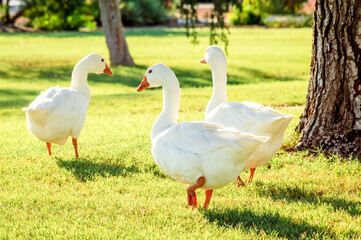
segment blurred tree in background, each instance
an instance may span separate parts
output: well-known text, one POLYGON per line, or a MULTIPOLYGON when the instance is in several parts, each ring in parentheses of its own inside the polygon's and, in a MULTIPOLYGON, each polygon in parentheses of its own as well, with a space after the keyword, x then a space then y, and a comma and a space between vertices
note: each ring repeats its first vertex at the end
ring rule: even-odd
POLYGON ((112 66, 125 65, 135 65, 133 60, 129 52, 125 38, 124 29, 121 19, 121 15, 119 9, 119 5, 118 0, 99 0, 101 16, 101 20, 104 31, 109 52, 110 59, 112 66))
POLYGON ((10 18, 9 11, 9 0, 0 0, 0 18, 1 22, 8 22, 10 18))
POLYGON ((1 23, 10 24, 14 24, 14 23, 18 18, 24 14, 25 8, 21 8, 16 14, 11 16, 10 13, 10 0, 0 0, 0 25, 1 23))
POLYGON ((121 2, 121 10, 122 20, 124 24, 129 26, 150 25, 154 25, 163 23, 167 22, 168 18, 165 8, 162 2, 158 0, 125 0, 121 2))

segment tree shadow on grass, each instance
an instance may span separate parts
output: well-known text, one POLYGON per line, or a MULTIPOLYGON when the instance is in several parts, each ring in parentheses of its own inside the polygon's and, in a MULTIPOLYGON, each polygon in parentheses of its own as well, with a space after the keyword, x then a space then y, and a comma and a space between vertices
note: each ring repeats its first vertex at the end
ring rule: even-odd
POLYGON ((320 196, 324 193, 321 191, 317 191, 307 190, 302 188, 298 186, 269 186, 257 180, 258 187, 254 189, 258 195, 261 196, 271 197, 274 200, 285 200, 288 202, 297 202, 299 201, 311 203, 316 206, 326 204, 331 206, 335 210, 342 210, 348 212, 350 215, 355 216, 361 215, 361 202, 355 201, 351 201, 339 198, 327 197, 320 196))
POLYGON ((215 209, 207 210, 203 212, 204 217, 210 222, 214 222, 220 227, 245 229, 247 231, 254 231, 261 234, 263 232, 274 237, 284 237, 289 239, 312 238, 312 237, 319 238, 333 238, 335 237, 334 233, 329 231, 327 228, 309 224, 303 221, 298 223, 289 218, 281 216, 277 213, 273 213, 269 212, 265 213, 256 213, 247 209, 215 209))
MULTIPOLYGON (((70 85, 73 68, 73 66, 35 66, 29 67, 13 66, 7 71, 0 71, 3 79, 6 80, 8 79, 14 82, 27 82, 42 81, 53 82, 56 84, 63 83, 67 83, 70 85)), ((138 66, 119 67, 111 69, 116 73, 113 77, 103 74, 98 74, 88 73, 88 81, 90 85, 93 83, 101 83, 120 84, 133 87, 138 86, 142 79, 147 66, 137 65, 138 66)))
POLYGON ((156 164, 150 164, 145 166, 145 172, 148 173, 152 173, 155 177, 163 179, 169 178, 169 176, 167 175, 162 171, 160 169, 156 164))
POLYGON ((108 83, 119 84, 131 87, 138 87, 141 82, 144 76, 144 74, 146 70, 149 66, 139 65, 135 65, 137 66, 125 66, 114 68, 114 73, 115 75, 113 77, 101 75, 96 75, 88 77, 89 83, 90 85, 92 82, 99 83, 108 83))
MULTIPOLYGON (((103 31, 82 32, 76 31, 62 31, 58 32, 35 32, 29 33, 31 32, 23 33, 0 33, 3 35, 10 37, 33 37, 31 38, 37 37, 60 38, 71 38, 78 37, 76 38, 93 37, 104 37, 103 31)), ((185 31, 179 31, 180 28, 175 28, 153 27, 150 28, 148 27, 127 28, 125 32, 126 37, 142 37, 146 36, 157 37, 183 36, 186 37, 185 31)), ((201 36, 207 36, 207 33, 202 32, 198 34, 201 36)))
MULTIPOLYGON (((3 79, 8 79, 12 81, 28 81, 26 82, 41 81, 54 82, 54 84, 61 84, 66 82, 70 85, 73 66, 33 66, 29 67, 13 66, 7 71, 1 72, 3 79)), ((139 85, 144 75, 145 71, 149 66, 141 65, 135 66, 123 66, 112 68, 115 75, 112 77, 102 74, 88 74, 88 80, 89 84, 96 83, 115 84, 119 84, 131 87, 135 87, 139 85)), ((282 76, 270 75, 269 73, 253 68, 240 67, 239 70, 245 73, 244 75, 232 74, 234 75, 228 74, 228 85, 243 84, 248 84, 266 82, 272 82, 276 81, 285 82, 298 81, 303 80, 296 76, 282 76)), ((179 81, 182 88, 195 87, 212 87, 212 75, 210 69, 206 69, 200 70, 196 68, 190 68, 173 66, 169 66, 175 73, 179 81)))
MULTIPOLYGON (((238 69, 247 74, 244 76, 233 74, 227 74, 227 85, 234 85, 245 84, 273 82, 275 81, 284 82, 299 81, 304 80, 296 76, 281 76, 271 75, 268 73, 255 68, 239 67, 238 69)), ((195 69, 183 68, 174 67, 173 70, 178 78, 180 82, 181 87, 213 87, 211 70, 207 69, 200 71, 201 70, 196 71, 195 69)))
POLYGON ((9 97, 23 95, 33 95, 38 93, 38 91, 32 90, 20 89, 22 90, 16 89, 0 89, 0 95, 2 96, 9 97))
POLYGON ((39 92, 34 90, 28 90, 20 89, 22 90, 16 89, 0 89, 0 108, 4 109, 5 108, 13 107, 14 108, 26 107, 29 103, 29 99, 39 94, 39 92))
MULTIPOLYGON (((140 83, 144 75, 145 71, 149 66, 141 65, 129 67, 123 67, 119 69, 115 69, 117 75, 112 78, 96 75, 98 76, 92 76, 89 78, 89 82, 117 83, 131 87, 137 87, 140 83)), ((177 77, 180 83, 181 88, 206 87, 213 87, 212 79, 212 75, 210 69, 198 70, 184 67, 180 68, 175 66, 168 66, 173 70, 177 77)), ((228 74, 228 85, 245 84, 250 84, 255 83, 254 78, 258 79, 256 83, 265 82, 281 81, 283 82, 294 81, 298 81, 303 80, 297 77, 289 76, 272 76, 265 72, 261 71, 257 69, 247 68, 239 68, 243 71, 246 72, 246 76, 232 75, 228 74)))
MULTIPOLYGON (((11 71, 4 72, 3 79, 7 79, 14 82, 34 82, 38 81, 53 82, 52 86, 69 87, 71 80, 72 67, 60 66, 36 66, 23 68, 19 66, 15 66, 11 67, 11 71)), ((99 75, 89 73, 88 80, 90 87, 95 83, 104 84, 118 84, 130 87, 136 88, 140 83, 143 77, 144 73, 148 66, 138 65, 139 66, 125 67, 121 67, 115 68, 115 76, 111 77, 103 74, 99 75)), ((206 70, 198 71, 194 69, 173 67, 173 69, 179 80, 181 88, 204 87, 213 87, 212 79, 210 70, 206 70)), ((0 106, 4 108, 15 107, 25 107, 40 94, 40 91, 30 90, 6 89, 0 91, 0 106), (6 98, 1 98, 3 95, 6 98)), ((288 76, 276 77, 269 77, 266 72, 263 72, 257 69, 242 68, 242 70, 255 77, 258 83, 261 82, 284 81, 296 81, 301 79, 288 76)), ((252 78, 248 76, 228 75, 228 82, 229 85, 254 83, 252 78)))
MULTIPOLYGON (((186 32, 185 28, 174 28, 154 27, 141 27, 131 28, 127 27, 125 33, 126 37, 143 37, 147 36, 154 37, 171 37, 180 36, 186 38, 186 32)), ((209 35, 205 32, 199 32, 198 35, 199 37, 203 36, 207 36, 209 35)))
POLYGON ((65 66, 39 66, 23 67, 19 65, 14 65, 8 68, 10 69, 6 71, 0 71, 1 76, 2 74, 2 79, 6 80, 8 79, 14 82, 34 82, 34 80, 44 80, 52 82, 68 81, 70 86, 70 84, 73 67, 65 66))
POLYGON ((66 170, 71 172, 78 180, 84 182, 89 181, 93 181, 97 177, 123 176, 123 177, 127 176, 131 174, 138 173, 140 172, 139 168, 133 165, 131 166, 124 166, 120 164, 95 163, 91 161, 84 159, 80 159, 65 161, 61 159, 57 159, 57 163, 59 167, 65 168, 66 170))

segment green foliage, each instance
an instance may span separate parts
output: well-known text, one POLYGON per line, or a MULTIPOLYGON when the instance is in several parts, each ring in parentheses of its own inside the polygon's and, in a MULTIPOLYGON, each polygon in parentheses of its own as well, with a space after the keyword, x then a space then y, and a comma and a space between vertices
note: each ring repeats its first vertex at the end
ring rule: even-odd
MULTIPOLYGON (((178 7, 180 11, 181 17, 185 16, 185 23, 186 33, 187 37, 192 37, 191 43, 192 42, 193 44, 197 44, 199 43, 197 39, 197 32, 195 28, 195 24, 198 23, 198 18, 197 13, 195 8, 198 1, 194 0, 181 0, 179 3, 178 7)), ((210 42, 211 42, 212 45, 212 39, 210 42)))
POLYGON ((52 30, 77 30, 82 27, 93 28, 95 27, 94 16, 92 10, 90 6, 86 0, 60 0, 62 1, 54 0, 27 0, 28 7, 24 15, 30 19, 29 24, 34 27, 39 29, 52 30))
POLYGON ((304 0, 287 1, 279 0, 244 0, 241 7, 233 6, 232 12, 230 15, 230 23, 237 26, 242 25, 265 25, 271 27, 311 27, 313 23, 313 16, 305 15, 294 15, 295 12, 299 7, 304 0), (283 14, 283 16, 267 16, 270 14, 283 14), (290 14, 285 16, 284 14, 290 14), (289 15, 292 13, 293 15, 289 15))
MULTIPOLYGON (((261 25, 262 23, 261 8, 258 6, 256 6, 249 1, 245 0, 247 1, 243 1, 242 8, 236 7, 238 6, 233 6, 232 10, 232 14, 230 16, 230 21, 231 25, 261 25)), ((255 0, 251 2, 255 3, 255 0)))
MULTIPOLYGON (((28 5, 28 9, 25 14, 30 20, 30 25, 36 28, 48 30, 77 30, 82 27, 93 29, 97 26, 101 26, 100 12, 98 0, 64 0, 60 1, 52 0, 27 0, 28 5)), ((167 19, 166 11, 162 3, 158 0, 126 0, 124 1, 120 1, 122 20, 125 25, 133 26, 146 25, 154 25, 166 22, 168 18, 167 19)))
MULTIPOLYGON (((266 0, 263 5, 262 7, 262 11, 266 12, 269 14, 287 14, 294 13, 288 8, 286 8, 286 4, 284 0, 266 0)), ((256 0, 258 1, 260 0, 256 0)))
POLYGON ((154 25, 166 22, 168 18, 167 17, 165 8, 160 0, 124 0, 121 4, 121 10, 122 20, 125 25, 133 26, 146 25, 154 25))
MULTIPOLYGON (((225 23, 224 19, 224 15, 228 12, 229 6, 229 1, 225 0, 216 0, 214 3, 214 10, 211 14, 210 19, 211 17, 210 26, 210 43, 211 45, 216 44, 220 41, 224 43, 224 48, 227 55, 228 53, 228 40, 227 33, 229 34, 228 28, 225 23)), ((237 1, 232 1, 233 5, 237 3, 237 1)))
POLYGON ((87 0, 87 1, 89 5, 90 13, 89 13, 93 18, 96 24, 96 26, 101 26, 101 18, 100 13, 99 0, 87 0))
MULTIPOLYGON (((234 5, 230 17, 230 23, 233 25, 263 25, 265 19, 267 15, 272 14, 294 14, 298 10, 300 6, 305 0, 294 0, 290 1, 278 0, 244 0, 241 6, 234 5)), ((291 24, 285 26, 293 26, 298 27, 305 26, 309 26, 309 18, 307 18, 306 23, 298 23, 297 20, 290 18, 288 22, 291 24)), ((276 27, 277 23, 273 24, 268 25, 276 27)))
POLYGON ((275 14, 279 15, 288 14, 295 14, 299 9, 302 3, 308 1, 306 0, 253 0, 249 1, 249 0, 247 1, 254 5, 258 5, 259 8, 262 13, 269 14, 275 14))

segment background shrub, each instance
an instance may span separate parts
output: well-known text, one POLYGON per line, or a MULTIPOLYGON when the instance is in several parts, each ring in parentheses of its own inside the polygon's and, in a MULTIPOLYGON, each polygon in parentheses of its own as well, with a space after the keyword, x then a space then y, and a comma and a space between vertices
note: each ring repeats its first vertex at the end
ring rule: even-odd
POLYGON ((244 0, 240 9, 238 6, 234 5, 232 9, 232 12, 230 16, 230 24, 233 25, 261 25, 262 23, 261 8, 261 1, 263 0, 244 0))
POLYGON ((154 25, 166 22, 168 18, 167 19, 166 11, 163 4, 160 0, 124 0, 121 4, 121 10, 122 20, 124 24, 129 26, 150 25, 154 25))
MULTIPOLYGON (((98 26, 101 26, 99 5, 98 0, 26 0, 26 10, 25 15, 29 20, 29 25, 37 29, 52 30, 78 30, 83 27, 87 28, 94 29, 98 26)), ((120 2, 120 9, 124 25, 132 26, 147 25, 154 25, 166 22, 168 19, 164 6, 160 0, 124 0, 120 2)))
POLYGON ((302 3, 308 1, 306 0, 257 0, 259 3, 262 12, 264 12, 268 14, 275 14, 279 15, 290 14, 294 14, 299 10, 302 3))
POLYGON ((85 0, 33 0, 28 2, 29 6, 26 12, 25 11, 25 16, 29 18, 29 25, 39 29, 52 30, 77 30, 82 27, 95 28, 96 24, 94 20, 94 12, 93 12, 90 4, 85 0))
POLYGON ((258 9, 249 4, 248 4, 244 6, 243 5, 242 10, 236 6, 233 6, 231 15, 230 16, 230 24, 233 25, 261 25, 262 23, 262 18, 260 9, 258 9))

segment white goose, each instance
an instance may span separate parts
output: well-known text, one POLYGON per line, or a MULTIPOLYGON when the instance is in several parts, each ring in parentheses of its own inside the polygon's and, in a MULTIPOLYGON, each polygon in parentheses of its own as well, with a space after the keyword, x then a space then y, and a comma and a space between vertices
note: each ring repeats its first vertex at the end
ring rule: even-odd
MULTIPOLYGON (((244 167, 250 168, 250 176, 248 184, 250 184, 254 174, 255 168, 266 164, 281 147, 284 137, 284 133, 289 123, 294 117, 293 115, 283 114, 271 108, 263 106, 259 104, 251 102, 228 102, 227 97, 227 65, 226 58, 222 50, 219 47, 213 46, 208 47, 204 56, 199 62, 210 65, 212 70, 213 88, 212 96, 206 108, 205 119, 207 121, 219 123, 227 127, 233 127, 239 130, 252 133, 252 134, 270 137, 270 140, 264 143, 251 155, 244 167)), ((246 186, 238 175, 238 186, 246 186)))
POLYGON ((85 121, 87 110, 91 99, 91 95, 87 80, 88 73, 94 73, 98 74, 103 73, 113 76, 113 72, 111 71, 103 57, 92 52, 77 63, 73 70, 71 84, 70 88, 59 88, 58 86, 50 88, 40 94, 28 107, 23 109, 26 113, 26 119, 28 123, 28 129, 39 139, 46 142, 48 150, 49 156, 51 155, 51 143, 62 145, 66 144, 67 137, 72 136, 72 142, 74 147, 76 158, 78 158, 77 141, 85 121))
POLYGON ((137 90, 139 92, 149 87, 163 86, 163 109, 153 126, 151 134, 152 144, 152 154, 155 161, 162 170, 172 178, 179 182, 192 185, 187 190, 188 206, 192 206, 197 207, 197 202, 195 190, 199 188, 205 189, 206 199, 204 205, 205 209, 209 204, 213 190, 224 186, 233 181, 240 173, 243 169, 246 161, 252 152, 254 152, 261 143, 269 139, 266 137, 258 137, 251 134, 246 134, 230 128, 225 128, 218 124, 203 122, 184 122, 177 124, 177 118, 181 93, 178 80, 172 70, 163 64, 155 64, 147 69, 143 80, 137 90))

